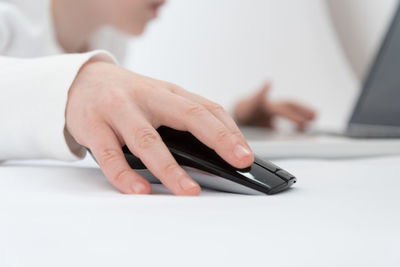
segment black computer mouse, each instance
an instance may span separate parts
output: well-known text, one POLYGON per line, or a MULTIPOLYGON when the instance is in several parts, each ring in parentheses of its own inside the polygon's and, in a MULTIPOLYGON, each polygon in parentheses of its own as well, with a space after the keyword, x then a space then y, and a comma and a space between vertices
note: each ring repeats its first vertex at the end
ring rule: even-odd
MULTIPOLYGON (((222 191, 244 194, 274 194, 286 190, 296 182, 296 178, 291 174, 286 171, 267 161, 261 159, 256 156, 254 162, 250 167, 243 169, 237 169, 229 164, 219 156, 216 152, 205 145, 188 132, 179 131, 163 126, 157 130, 170 151, 176 160, 188 173, 192 178, 198 182, 201 186, 222 191)), ((151 182, 160 182, 146 169, 145 165, 124 146, 123 151, 130 166, 151 182)))

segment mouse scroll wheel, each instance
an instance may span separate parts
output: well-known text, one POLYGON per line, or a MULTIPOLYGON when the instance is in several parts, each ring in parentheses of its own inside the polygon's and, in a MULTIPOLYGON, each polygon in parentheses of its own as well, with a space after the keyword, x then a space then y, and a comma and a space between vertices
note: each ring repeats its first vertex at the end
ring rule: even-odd
POLYGON ((295 176, 294 176, 286 171, 282 170, 278 170, 276 173, 276 175, 277 175, 282 178, 286 180, 287 181, 291 181, 289 180, 295 179, 295 176))

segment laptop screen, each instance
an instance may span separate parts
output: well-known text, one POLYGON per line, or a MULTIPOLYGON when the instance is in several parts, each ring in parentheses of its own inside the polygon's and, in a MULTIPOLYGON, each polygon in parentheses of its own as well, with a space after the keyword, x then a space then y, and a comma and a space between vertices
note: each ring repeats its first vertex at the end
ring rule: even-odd
POLYGON ((400 8, 399 6, 393 21, 367 78, 363 89, 350 123, 371 125, 392 126, 400 126, 400 8))

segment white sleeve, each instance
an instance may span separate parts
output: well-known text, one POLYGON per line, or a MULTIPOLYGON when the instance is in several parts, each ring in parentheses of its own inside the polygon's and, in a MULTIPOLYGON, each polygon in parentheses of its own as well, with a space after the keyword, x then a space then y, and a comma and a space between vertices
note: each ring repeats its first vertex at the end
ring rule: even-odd
POLYGON ((79 54, 69 54, 33 59, 21 59, 6 57, 0 57, 0 160, 15 159, 28 159, 41 158, 67 160, 75 160, 85 156, 84 148, 77 144, 65 130, 65 113, 68 91, 81 67, 89 60, 100 60, 114 63, 113 57, 105 51, 94 51, 89 53, 79 54))

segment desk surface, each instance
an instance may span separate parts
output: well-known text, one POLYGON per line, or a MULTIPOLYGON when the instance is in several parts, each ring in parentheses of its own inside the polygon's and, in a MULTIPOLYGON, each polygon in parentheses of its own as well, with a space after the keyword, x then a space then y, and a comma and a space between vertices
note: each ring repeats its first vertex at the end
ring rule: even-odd
POLYGON ((300 180, 293 190, 274 196, 244 196, 204 190, 200 197, 173 197, 159 185, 154 188, 155 195, 145 196, 129 196, 120 194, 111 187, 95 164, 89 160, 73 164, 66 164, 55 162, 8 162, 0 166, 0 266, 225 266, 387 266, 400 266, 400 157, 374 159, 325 161, 307 160, 289 160, 276 163, 296 174, 300 180))

